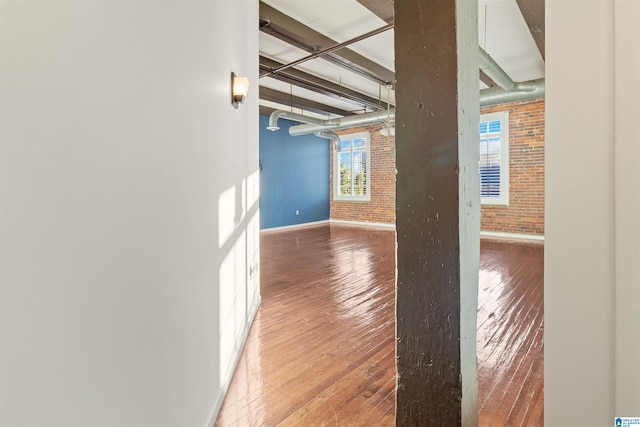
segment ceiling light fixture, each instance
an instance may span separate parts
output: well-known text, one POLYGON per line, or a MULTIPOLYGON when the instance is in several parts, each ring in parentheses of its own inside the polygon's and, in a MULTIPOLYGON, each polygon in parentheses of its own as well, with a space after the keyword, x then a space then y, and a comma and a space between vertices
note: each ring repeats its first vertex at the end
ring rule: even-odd
POLYGON ((232 72, 231 75, 231 90, 232 98, 231 102, 234 108, 238 109, 238 104, 243 103, 245 99, 248 92, 249 85, 249 81, 247 77, 241 77, 232 72))

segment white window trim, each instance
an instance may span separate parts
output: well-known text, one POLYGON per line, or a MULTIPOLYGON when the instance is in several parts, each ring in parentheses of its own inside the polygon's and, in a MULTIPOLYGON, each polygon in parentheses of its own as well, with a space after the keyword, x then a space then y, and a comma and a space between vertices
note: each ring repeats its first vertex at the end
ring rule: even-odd
POLYGON ((502 122, 500 135, 501 141, 501 167, 500 180, 501 196, 497 198, 481 197, 481 205, 496 205, 505 206, 509 205, 509 177, 510 173, 509 156, 509 114, 506 110, 502 112, 499 112, 484 114, 480 116, 480 123, 499 120, 502 122))
POLYGON ((367 181, 367 191, 365 196, 344 196, 339 195, 340 175, 339 159, 340 153, 334 150, 333 153, 333 197, 334 201, 370 202, 371 198, 371 170, 370 166, 371 156, 371 143, 370 132, 362 132, 357 133, 341 135, 341 140, 352 140, 360 138, 366 139, 366 169, 367 173, 366 177, 367 181))

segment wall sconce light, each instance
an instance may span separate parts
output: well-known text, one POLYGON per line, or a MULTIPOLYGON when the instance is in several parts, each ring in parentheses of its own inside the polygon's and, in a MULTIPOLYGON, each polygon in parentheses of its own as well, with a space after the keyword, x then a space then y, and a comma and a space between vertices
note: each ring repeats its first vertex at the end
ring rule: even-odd
POLYGON ((232 104, 237 110, 238 104, 243 103, 248 92, 249 85, 249 81, 247 77, 236 76, 233 71, 231 74, 231 84, 232 104))

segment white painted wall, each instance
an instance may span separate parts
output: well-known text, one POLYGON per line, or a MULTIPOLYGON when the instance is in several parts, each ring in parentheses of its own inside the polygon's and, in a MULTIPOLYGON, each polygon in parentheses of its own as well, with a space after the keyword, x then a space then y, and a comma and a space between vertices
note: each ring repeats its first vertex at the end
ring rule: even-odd
POLYGON ((615 264, 616 289, 615 294, 615 416, 640 416, 640 129, 638 121, 640 117, 640 25, 640 2, 631 0, 614 0, 615 76, 615 264))
POLYGON ((258 259, 258 148, 257 35, 258 2, 254 0, 213 0, 205 1, 79 1, 1 2, 1 81, 1 276, 0 425, 7 426, 202 426, 213 420, 259 297, 257 275, 248 271, 258 259), (236 110, 230 104, 230 71, 248 76, 253 84, 245 104, 236 110))
POLYGON ((621 0, 569 1, 565 0, 546 0, 546 136, 545 289, 545 425, 612 426, 614 416, 640 416, 640 312, 639 270, 640 240, 640 152, 637 119, 640 115, 640 30, 637 24, 640 14, 637 2, 621 0), (567 22, 575 23, 568 32, 567 22))
POLYGON ((612 3, 608 0, 581 2, 556 0, 546 2, 546 105, 545 272, 545 425, 562 425, 606 426, 613 421, 613 282, 614 278, 613 237, 613 48, 612 3), (567 27, 577 16, 583 24, 567 27))

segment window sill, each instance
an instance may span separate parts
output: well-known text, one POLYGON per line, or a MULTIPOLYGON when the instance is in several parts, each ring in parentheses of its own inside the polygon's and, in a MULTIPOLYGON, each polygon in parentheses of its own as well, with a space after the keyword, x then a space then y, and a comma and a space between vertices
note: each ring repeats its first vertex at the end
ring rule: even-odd
POLYGON ((370 197, 334 197, 333 201, 336 202, 358 202, 365 203, 370 202, 370 197))
POLYGON ((503 201, 492 200, 488 201, 481 201, 481 206, 500 207, 509 207, 509 202, 507 201, 503 201))

